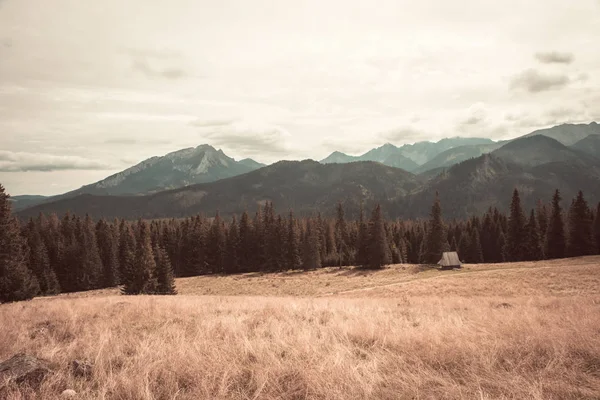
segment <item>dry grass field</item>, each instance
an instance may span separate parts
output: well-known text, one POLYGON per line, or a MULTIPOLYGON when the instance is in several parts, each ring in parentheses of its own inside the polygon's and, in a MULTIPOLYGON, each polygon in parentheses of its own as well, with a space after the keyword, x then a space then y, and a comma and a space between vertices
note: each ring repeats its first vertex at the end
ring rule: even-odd
POLYGON ((405 265, 374 272, 332 268, 305 273, 253 274, 223 277, 182 278, 177 282, 180 295, 169 297, 124 297, 111 290, 37 299, 28 302, 0 305, 0 361, 22 351, 49 360, 56 368, 37 393, 13 386, 5 394, 9 399, 58 398, 64 389, 75 389, 80 399, 538 399, 600 399, 600 256, 549 262, 467 266, 462 271, 436 271, 405 265), (95 365, 90 378, 74 378, 68 366, 75 358, 95 365))

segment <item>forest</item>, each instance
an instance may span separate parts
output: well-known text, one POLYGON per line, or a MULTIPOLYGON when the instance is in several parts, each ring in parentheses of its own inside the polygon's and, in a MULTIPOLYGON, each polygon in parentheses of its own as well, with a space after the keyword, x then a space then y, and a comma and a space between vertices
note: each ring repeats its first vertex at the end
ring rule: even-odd
POLYGON ((362 207, 358 220, 346 219, 343 204, 337 204, 335 218, 324 218, 319 214, 306 218, 297 218, 292 211, 277 214, 274 203, 267 202, 252 216, 245 212, 239 218, 223 219, 218 212, 212 217, 197 215, 182 219, 129 221, 124 219, 94 221, 89 215, 41 215, 22 222, 12 215, 9 196, 0 184, 0 302, 23 300, 37 296, 121 286, 122 294, 176 294, 174 278, 210 274, 230 274, 254 272, 274 272, 299 269, 310 270, 328 266, 359 266, 376 269, 389 264, 436 264, 443 251, 456 250, 464 263, 491 263, 529 261, 598 254, 600 250, 600 204, 590 208, 581 191, 564 210, 558 189, 549 203, 540 201, 529 213, 522 208, 518 190, 513 191, 509 215, 491 208, 481 216, 473 216, 466 220, 445 221, 438 195, 434 200, 428 220, 386 220, 379 204, 367 216, 362 207))

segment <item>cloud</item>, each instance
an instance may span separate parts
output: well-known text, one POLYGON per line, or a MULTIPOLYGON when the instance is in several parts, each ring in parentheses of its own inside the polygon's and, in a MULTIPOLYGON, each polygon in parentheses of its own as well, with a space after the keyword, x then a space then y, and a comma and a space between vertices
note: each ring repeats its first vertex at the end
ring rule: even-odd
POLYGON ((179 68, 158 68, 151 66, 147 60, 143 59, 138 59, 133 61, 132 68, 135 70, 142 73, 146 76, 152 78, 158 77, 173 80, 181 79, 187 76, 187 73, 183 69, 179 68))
POLYGON ((0 172, 15 172, 38 171, 80 170, 106 170, 111 169, 111 167, 96 160, 92 160, 77 156, 62 156, 39 153, 15 152, 0 150, 0 172))
POLYGON ((171 144, 173 140, 165 139, 148 139, 146 138, 142 139, 127 137, 121 138, 110 138, 103 141, 104 144, 123 145, 151 144, 158 145, 164 145, 171 144))
POLYGON ((514 90, 522 89, 532 93, 534 93, 556 89, 560 89, 566 86, 570 83, 570 79, 567 75, 561 74, 544 74, 535 69, 528 69, 512 77, 510 84, 510 88, 514 90))
POLYGON ((396 144, 403 143, 408 143, 417 141, 422 140, 428 136, 426 132, 420 130, 413 127, 408 126, 406 127, 402 127, 385 132, 381 133, 380 136, 383 139, 396 144))
POLYGON ((193 121, 189 124, 193 126, 201 128, 220 127, 225 126, 233 124, 236 120, 237 119, 225 119, 203 120, 199 119, 194 121, 193 121))
POLYGON ((574 56, 572 53, 560 52, 553 51, 551 52, 539 52, 535 54, 535 57, 539 62, 547 64, 555 63, 568 64, 572 63, 574 60, 574 56))
POLYGON ((223 129, 202 135, 211 145, 215 146, 224 147, 242 155, 279 155, 288 154, 289 150, 285 143, 287 134, 278 128, 272 128, 270 129, 261 131, 249 129, 223 129))

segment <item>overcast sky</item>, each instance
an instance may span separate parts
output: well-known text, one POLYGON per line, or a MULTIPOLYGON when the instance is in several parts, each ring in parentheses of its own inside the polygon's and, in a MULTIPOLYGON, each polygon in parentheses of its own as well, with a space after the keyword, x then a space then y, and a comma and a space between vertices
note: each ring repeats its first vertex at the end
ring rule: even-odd
POLYGON ((236 159, 248 157, 267 163, 282 159, 322 158, 337 149, 354 155, 388 142, 398 145, 453 136, 511 137, 563 122, 589 122, 600 119, 600 0, 405 0, 218 0, 0 0, 0 181, 11 194, 57 194, 103 178, 151 156, 208 142, 236 159))

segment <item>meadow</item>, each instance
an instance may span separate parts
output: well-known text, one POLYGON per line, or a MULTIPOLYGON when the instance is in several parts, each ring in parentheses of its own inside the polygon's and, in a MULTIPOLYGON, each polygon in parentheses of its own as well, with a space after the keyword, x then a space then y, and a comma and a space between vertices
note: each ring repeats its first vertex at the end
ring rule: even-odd
POLYGON ((395 265, 380 271, 367 271, 354 268, 327 268, 315 271, 185 278, 177 280, 178 296, 121 296, 116 289, 56 296, 0 306, 0 361, 22 351, 50 361, 55 369, 38 391, 11 386, 4 392, 8 399, 57 399, 65 388, 76 390, 80 399, 480 399, 600 399, 600 256, 572 259, 510 264, 467 265, 460 271, 436 271, 413 265, 395 265), (69 363, 76 358, 94 365, 89 377, 73 377, 69 363))

